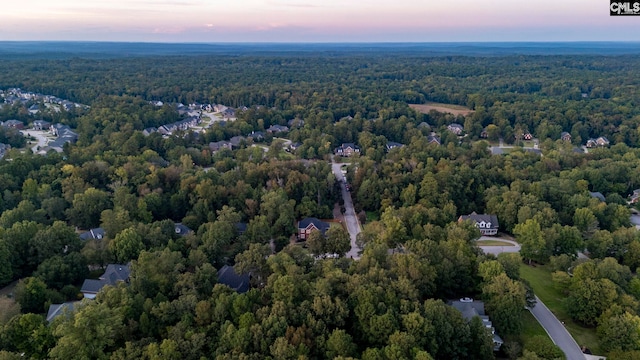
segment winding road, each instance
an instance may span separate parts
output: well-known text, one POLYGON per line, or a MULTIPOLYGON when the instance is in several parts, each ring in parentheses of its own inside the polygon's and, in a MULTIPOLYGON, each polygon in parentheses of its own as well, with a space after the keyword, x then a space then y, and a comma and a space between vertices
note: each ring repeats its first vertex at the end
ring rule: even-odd
POLYGON ((351 249, 347 252, 346 256, 355 259, 359 259, 361 250, 356 243, 357 234, 360 234, 360 224, 355 213, 351 196, 351 193, 346 188, 346 179, 341 170, 341 166, 346 164, 340 163, 336 163, 332 156, 332 171, 340 184, 342 196, 344 201, 344 206, 346 210, 344 214, 344 218, 345 224, 350 235, 351 245, 351 249))
MULTIPOLYGON (((585 356, 576 342, 565 327, 536 295, 536 305, 532 308, 528 308, 532 314, 544 329, 555 344, 565 353, 567 360, 584 360, 585 356)), ((510 240, 497 237, 482 236, 477 240, 493 240, 512 244, 514 246, 479 246, 484 253, 497 255, 504 252, 514 253, 520 251, 521 247, 517 242, 510 240)))
POLYGON ((533 308, 529 308, 530 311, 544 329, 555 344, 565 353, 567 360, 584 360, 585 357, 577 343, 566 329, 565 327, 536 295, 536 304, 533 308))

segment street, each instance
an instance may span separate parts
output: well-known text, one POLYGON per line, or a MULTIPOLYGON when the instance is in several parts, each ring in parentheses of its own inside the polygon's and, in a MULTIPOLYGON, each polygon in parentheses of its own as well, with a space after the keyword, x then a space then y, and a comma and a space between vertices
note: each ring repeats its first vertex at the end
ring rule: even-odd
POLYGON ((531 312, 548 334, 549 336, 556 345, 562 349, 566 356, 567 360, 584 360, 585 357, 580 348, 561 322, 551 312, 536 295, 536 305, 530 309, 531 312))
POLYGON ((354 210, 351 194, 346 187, 346 180, 341 171, 341 167, 343 164, 334 162, 332 157, 332 171, 339 182, 344 202, 345 211, 344 218, 345 224, 349 233, 351 242, 351 248, 345 256, 355 259, 359 259, 361 250, 356 243, 357 234, 360 233, 360 225, 354 210))

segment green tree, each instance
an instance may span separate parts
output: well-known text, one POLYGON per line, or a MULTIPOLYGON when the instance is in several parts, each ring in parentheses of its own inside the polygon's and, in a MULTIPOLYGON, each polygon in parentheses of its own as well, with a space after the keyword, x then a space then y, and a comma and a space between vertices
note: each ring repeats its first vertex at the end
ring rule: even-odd
POLYGON ((571 317, 576 320, 588 326, 595 326, 598 318, 611 304, 615 303, 618 296, 615 284, 608 279, 595 279, 587 278, 574 281, 570 288, 570 294, 567 300, 567 308, 571 317))
POLYGON ((104 303, 93 302, 78 309, 73 316, 58 323, 53 330, 54 335, 58 338, 55 346, 51 350, 49 354, 52 359, 108 359, 110 351, 118 340, 122 338, 124 328, 123 317, 120 309, 112 309, 104 303))
POLYGON ((352 337, 342 329, 335 329, 329 336, 326 343, 326 347, 327 349, 325 354, 326 358, 331 359, 339 356, 348 357, 352 357, 356 356, 356 352, 357 348, 353 341, 352 337))
POLYGON ((521 255, 531 263, 532 260, 543 263, 549 258, 545 252, 546 244, 540 226, 536 220, 529 219, 523 224, 517 224, 514 228, 514 233, 517 237, 518 240, 521 245, 521 255))
POLYGON ((486 301, 486 309, 494 324, 497 330, 501 334, 507 335, 518 334, 521 330, 522 326, 521 321, 521 312, 527 304, 526 299, 526 289, 522 283, 512 280, 504 273, 495 277, 483 287, 483 295, 486 301))
POLYGON ((12 263, 14 263, 10 250, 6 243, 4 239, 0 238, 0 286, 3 286, 8 283, 13 279, 13 274, 12 263))
POLYGON ((66 211, 66 213, 71 223, 82 228, 87 229, 99 226, 101 213, 111 205, 109 194, 107 192, 93 188, 89 188, 82 193, 76 193, 73 198, 72 207, 66 211))
POLYGON ((47 300, 47 288, 45 283, 41 279, 34 277, 29 277, 19 281, 15 289, 15 298, 24 313, 33 313, 40 314, 45 311, 44 305, 47 300))
POLYGON ((598 335, 601 341, 603 350, 608 352, 616 350, 625 351, 640 350, 640 317, 625 311, 623 314, 606 316, 606 313, 600 320, 597 329, 598 335))
POLYGON ((556 345, 546 336, 537 335, 525 340, 524 351, 529 351, 536 354, 540 359, 549 359, 547 360, 564 359, 565 357, 564 352, 556 345))
POLYGON ((137 258, 141 251, 145 248, 141 237, 134 228, 129 228, 122 231, 109 243, 109 247, 118 262, 122 263, 126 263, 131 260, 137 258))
POLYGON ((334 253, 343 256, 349 251, 351 247, 349 234, 342 226, 338 227, 333 226, 329 228, 326 232, 326 239, 325 243, 326 247, 326 253, 334 253))

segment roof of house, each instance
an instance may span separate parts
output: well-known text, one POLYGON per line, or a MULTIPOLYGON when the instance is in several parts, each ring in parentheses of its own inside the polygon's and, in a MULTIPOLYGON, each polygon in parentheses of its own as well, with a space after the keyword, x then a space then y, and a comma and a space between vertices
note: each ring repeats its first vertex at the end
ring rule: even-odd
POLYGON ((95 228, 90 230, 79 235, 79 237, 83 240, 95 239, 99 240, 104 238, 105 236, 105 230, 102 228, 95 228))
POLYGON ((343 149, 351 148, 355 150, 359 150, 360 149, 359 146, 358 146, 353 143, 343 143, 342 145, 337 148, 345 150, 343 149))
POLYGON ((329 224, 314 217, 307 217, 300 221, 298 225, 299 230, 300 229, 305 229, 310 225, 312 224, 324 234, 325 231, 329 229, 330 225, 329 224))
POLYGON ((46 318, 46 322, 51 322, 54 318, 66 312, 72 312, 76 306, 81 302, 78 301, 71 302, 67 302, 60 304, 51 304, 49 307, 46 318))
POLYGON ((398 148, 400 148, 404 146, 405 145, 397 142, 387 142, 387 146, 386 144, 387 149, 398 148))
POLYGON ((130 274, 130 270, 129 265, 117 264, 110 264, 109 263, 102 276, 98 279, 85 279, 81 289, 81 293, 96 293, 100 291, 104 286, 111 286, 115 285, 120 281, 126 282, 129 278, 130 274))
POLYGON ((192 229, 181 223, 175 223, 175 227, 174 229, 176 234, 180 235, 181 236, 185 236, 191 232, 192 232, 192 229))
POLYGON ((460 216, 461 221, 462 220, 471 220, 477 223, 483 222, 487 223, 491 223, 491 228, 499 228, 499 224, 497 216, 492 214, 478 214, 474 212, 472 212, 472 213, 468 215, 464 215, 460 216))
POLYGON ((235 226, 236 230, 240 233, 244 233, 247 229, 247 225, 249 224, 243 222, 239 222, 235 224, 235 226))
POLYGON ((453 128, 462 130, 463 128, 463 126, 461 124, 457 123, 452 123, 448 125, 448 128, 452 129, 453 128))
POLYGON ((567 132, 562 132, 561 135, 561 137, 563 137, 567 136, 571 137, 571 134, 567 132))
POLYGON ((247 273, 241 274, 237 274, 232 266, 225 265, 220 269, 218 271, 218 283, 223 284, 228 286, 239 293, 244 293, 248 291, 250 287, 250 275, 247 273))

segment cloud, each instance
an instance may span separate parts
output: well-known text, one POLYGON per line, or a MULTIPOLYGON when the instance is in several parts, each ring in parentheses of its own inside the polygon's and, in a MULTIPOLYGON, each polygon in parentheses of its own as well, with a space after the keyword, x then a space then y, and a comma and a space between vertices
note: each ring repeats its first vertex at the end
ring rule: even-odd
POLYGON ((317 4, 305 3, 296 3, 284 1, 270 0, 265 2, 267 3, 266 4, 271 6, 280 7, 301 8, 320 8, 324 6, 322 6, 317 4))

